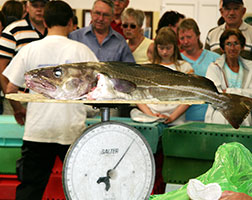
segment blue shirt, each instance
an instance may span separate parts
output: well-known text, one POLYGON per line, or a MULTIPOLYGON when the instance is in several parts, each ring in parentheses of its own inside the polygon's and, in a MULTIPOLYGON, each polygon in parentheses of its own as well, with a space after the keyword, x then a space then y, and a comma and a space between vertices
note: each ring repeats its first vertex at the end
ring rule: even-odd
POLYGON ((242 88, 242 87, 244 72, 242 63, 239 59, 239 72, 237 73, 233 72, 228 66, 226 62, 225 61, 224 68, 225 74, 227 78, 228 84, 228 88, 242 88))
POLYGON ((87 27, 85 27, 77 30, 69 34, 69 38, 83 43, 89 47, 94 53, 97 57, 99 61, 114 61, 131 62, 135 62, 134 58, 128 45, 122 35, 121 35, 115 31, 110 27, 109 33, 107 37, 104 40, 101 45, 99 44, 97 39, 92 29, 92 24, 91 24, 87 27))
MULTIPOLYGON (((182 54, 181 55, 184 60, 190 63, 194 70, 194 73, 197 75, 203 76, 205 77, 209 64, 213 62, 218 58, 220 57, 220 55, 214 52, 204 49, 201 54, 199 58, 195 61, 188 58, 182 54)), ((201 104, 199 105, 193 105, 188 108, 186 112, 186 120, 191 121, 204 121, 205 117, 205 115, 208 105, 206 104, 201 104)))
POLYGON ((212 52, 208 50, 204 49, 201 54, 200 57, 196 60, 195 61, 188 58, 182 54, 181 55, 184 60, 190 63, 194 70, 194 73, 197 75, 203 76, 205 77, 209 64, 215 61, 216 59, 220 57, 220 55, 214 52, 212 52))

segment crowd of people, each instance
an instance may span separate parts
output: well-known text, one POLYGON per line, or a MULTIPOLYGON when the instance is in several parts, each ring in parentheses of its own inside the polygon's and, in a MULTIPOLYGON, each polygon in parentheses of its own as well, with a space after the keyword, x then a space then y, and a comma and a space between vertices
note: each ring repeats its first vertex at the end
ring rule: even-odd
MULTIPOLYGON (((219 91, 238 94, 246 96, 252 96, 252 40, 252 26, 243 21, 243 17, 246 12, 243 0, 221 0, 220 9, 222 23, 209 31, 204 46, 200 39, 200 29, 195 20, 175 11, 167 11, 159 20, 155 38, 151 39, 144 36, 143 27, 145 16, 143 10, 128 8, 129 0, 95 0, 91 10, 91 21, 88 26, 81 28, 77 27, 77 19, 74 15, 71 7, 64 1, 36 0, 21 1, 7 0, 2 7, 0 14, 0 81, 2 94, 15 93, 24 89, 24 73, 29 70, 43 66, 62 64, 72 62, 97 61, 110 61, 133 62, 139 64, 150 63, 162 65, 167 68, 178 71, 206 77, 213 81, 219 91)), ((0 113, 13 114, 17 122, 21 125, 25 125, 21 159, 17 163, 17 170, 19 179, 21 183, 17 188, 16 199, 41 199, 57 154, 63 160, 68 148, 83 131, 86 117, 86 108, 79 104, 46 104, 30 103, 24 105, 16 101, 8 101, 1 96, 0 113)), ((164 123, 170 126, 192 121, 203 121, 211 123, 227 123, 217 110, 209 105, 149 105, 137 104, 140 111, 148 115, 164 118, 164 123)), ((239 194, 244 200, 252 198, 244 194, 232 192, 225 192, 221 199, 238 199, 239 194)), ((252 126, 251 115, 248 115, 243 125, 252 126)))

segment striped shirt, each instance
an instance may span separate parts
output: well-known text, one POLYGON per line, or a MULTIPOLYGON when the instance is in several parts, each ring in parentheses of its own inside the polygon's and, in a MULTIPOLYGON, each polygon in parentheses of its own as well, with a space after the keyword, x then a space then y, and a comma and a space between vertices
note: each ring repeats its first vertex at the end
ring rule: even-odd
MULTIPOLYGON (((27 44, 33 41, 43 38, 44 36, 32 26, 29 20, 29 19, 28 15, 25 19, 19 20, 14 22, 9 25, 4 29, 0 38, 0 57, 11 59, 15 56, 20 49, 27 44)), ((45 34, 46 36, 47 32, 46 30, 45 34)))
MULTIPOLYGON (((210 30, 208 33, 205 45, 205 49, 216 52, 216 53, 220 54, 224 53, 223 52, 220 47, 220 41, 219 41, 222 34, 225 30, 225 28, 226 24, 224 22, 224 24, 215 28, 210 30)), ((246 43, 244 48, 241 52, 240 54, 243 58, 247 59, 252 60, 252 26, 244 22, 240 25, 240 27, 239 28, 242 33, 246 39, 246 43)))

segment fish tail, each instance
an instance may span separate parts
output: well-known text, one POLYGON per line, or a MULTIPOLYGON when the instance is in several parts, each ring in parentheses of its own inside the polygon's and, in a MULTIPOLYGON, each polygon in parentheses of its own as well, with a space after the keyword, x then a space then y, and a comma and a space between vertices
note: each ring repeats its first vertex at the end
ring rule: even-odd
POLYGON ((223 96, 225 100, 224 101, 225 103, 220 107, 218 109, 227 120, 234 128, 238 129, 242 123, 245 118, 249 115, 252 109, 252 98, 247 97, 234 94, 230 94, 224 93, 221 95, 223 96))

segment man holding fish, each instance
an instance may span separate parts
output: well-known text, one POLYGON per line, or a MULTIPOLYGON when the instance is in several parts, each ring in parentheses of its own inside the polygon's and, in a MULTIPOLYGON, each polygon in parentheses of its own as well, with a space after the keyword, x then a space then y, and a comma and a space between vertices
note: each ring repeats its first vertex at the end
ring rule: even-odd
MULTIPOLYGON (((42 199, 43 193, 49 179, 55 160, 58 155, 62 161, 69 147, 83 132, 85 128, 86 109, 84 104, 67 104, 37 103, 29 102, 26 116, 21 159, 17 161, 18 165, 17 171, 21 184, 17 186, 16 195, 16 199, 21 200, 28 200, 26 199, 38 200, 42 199)), ((67 35, 73 30, 73 21, 72 23, 73 13, 71 7, 66 3, 62 1, 52 1, 46 4, 44 14, 45 23, 48 28, 48 36, 41 40, 33 42, 24 46, 12 60, 3 73, 10 81, 7 86, 7 93, 14 93, 18 91, 18 87, 23 85, 25 81, 24 74, 31 69, 68 63, 86 61, 98 61, 93 52, 85 45, 67 38, 67 35)), ((55 72, 54 75, 55 80, 59 77, 61 72, 55 72)), ((23 121, 25 119, 20 119, 19 123, 23 121)), ((73 81, 72 84, 79 84, 73 81)), ((18 109, 22 108, 21 105, 18 109)))

